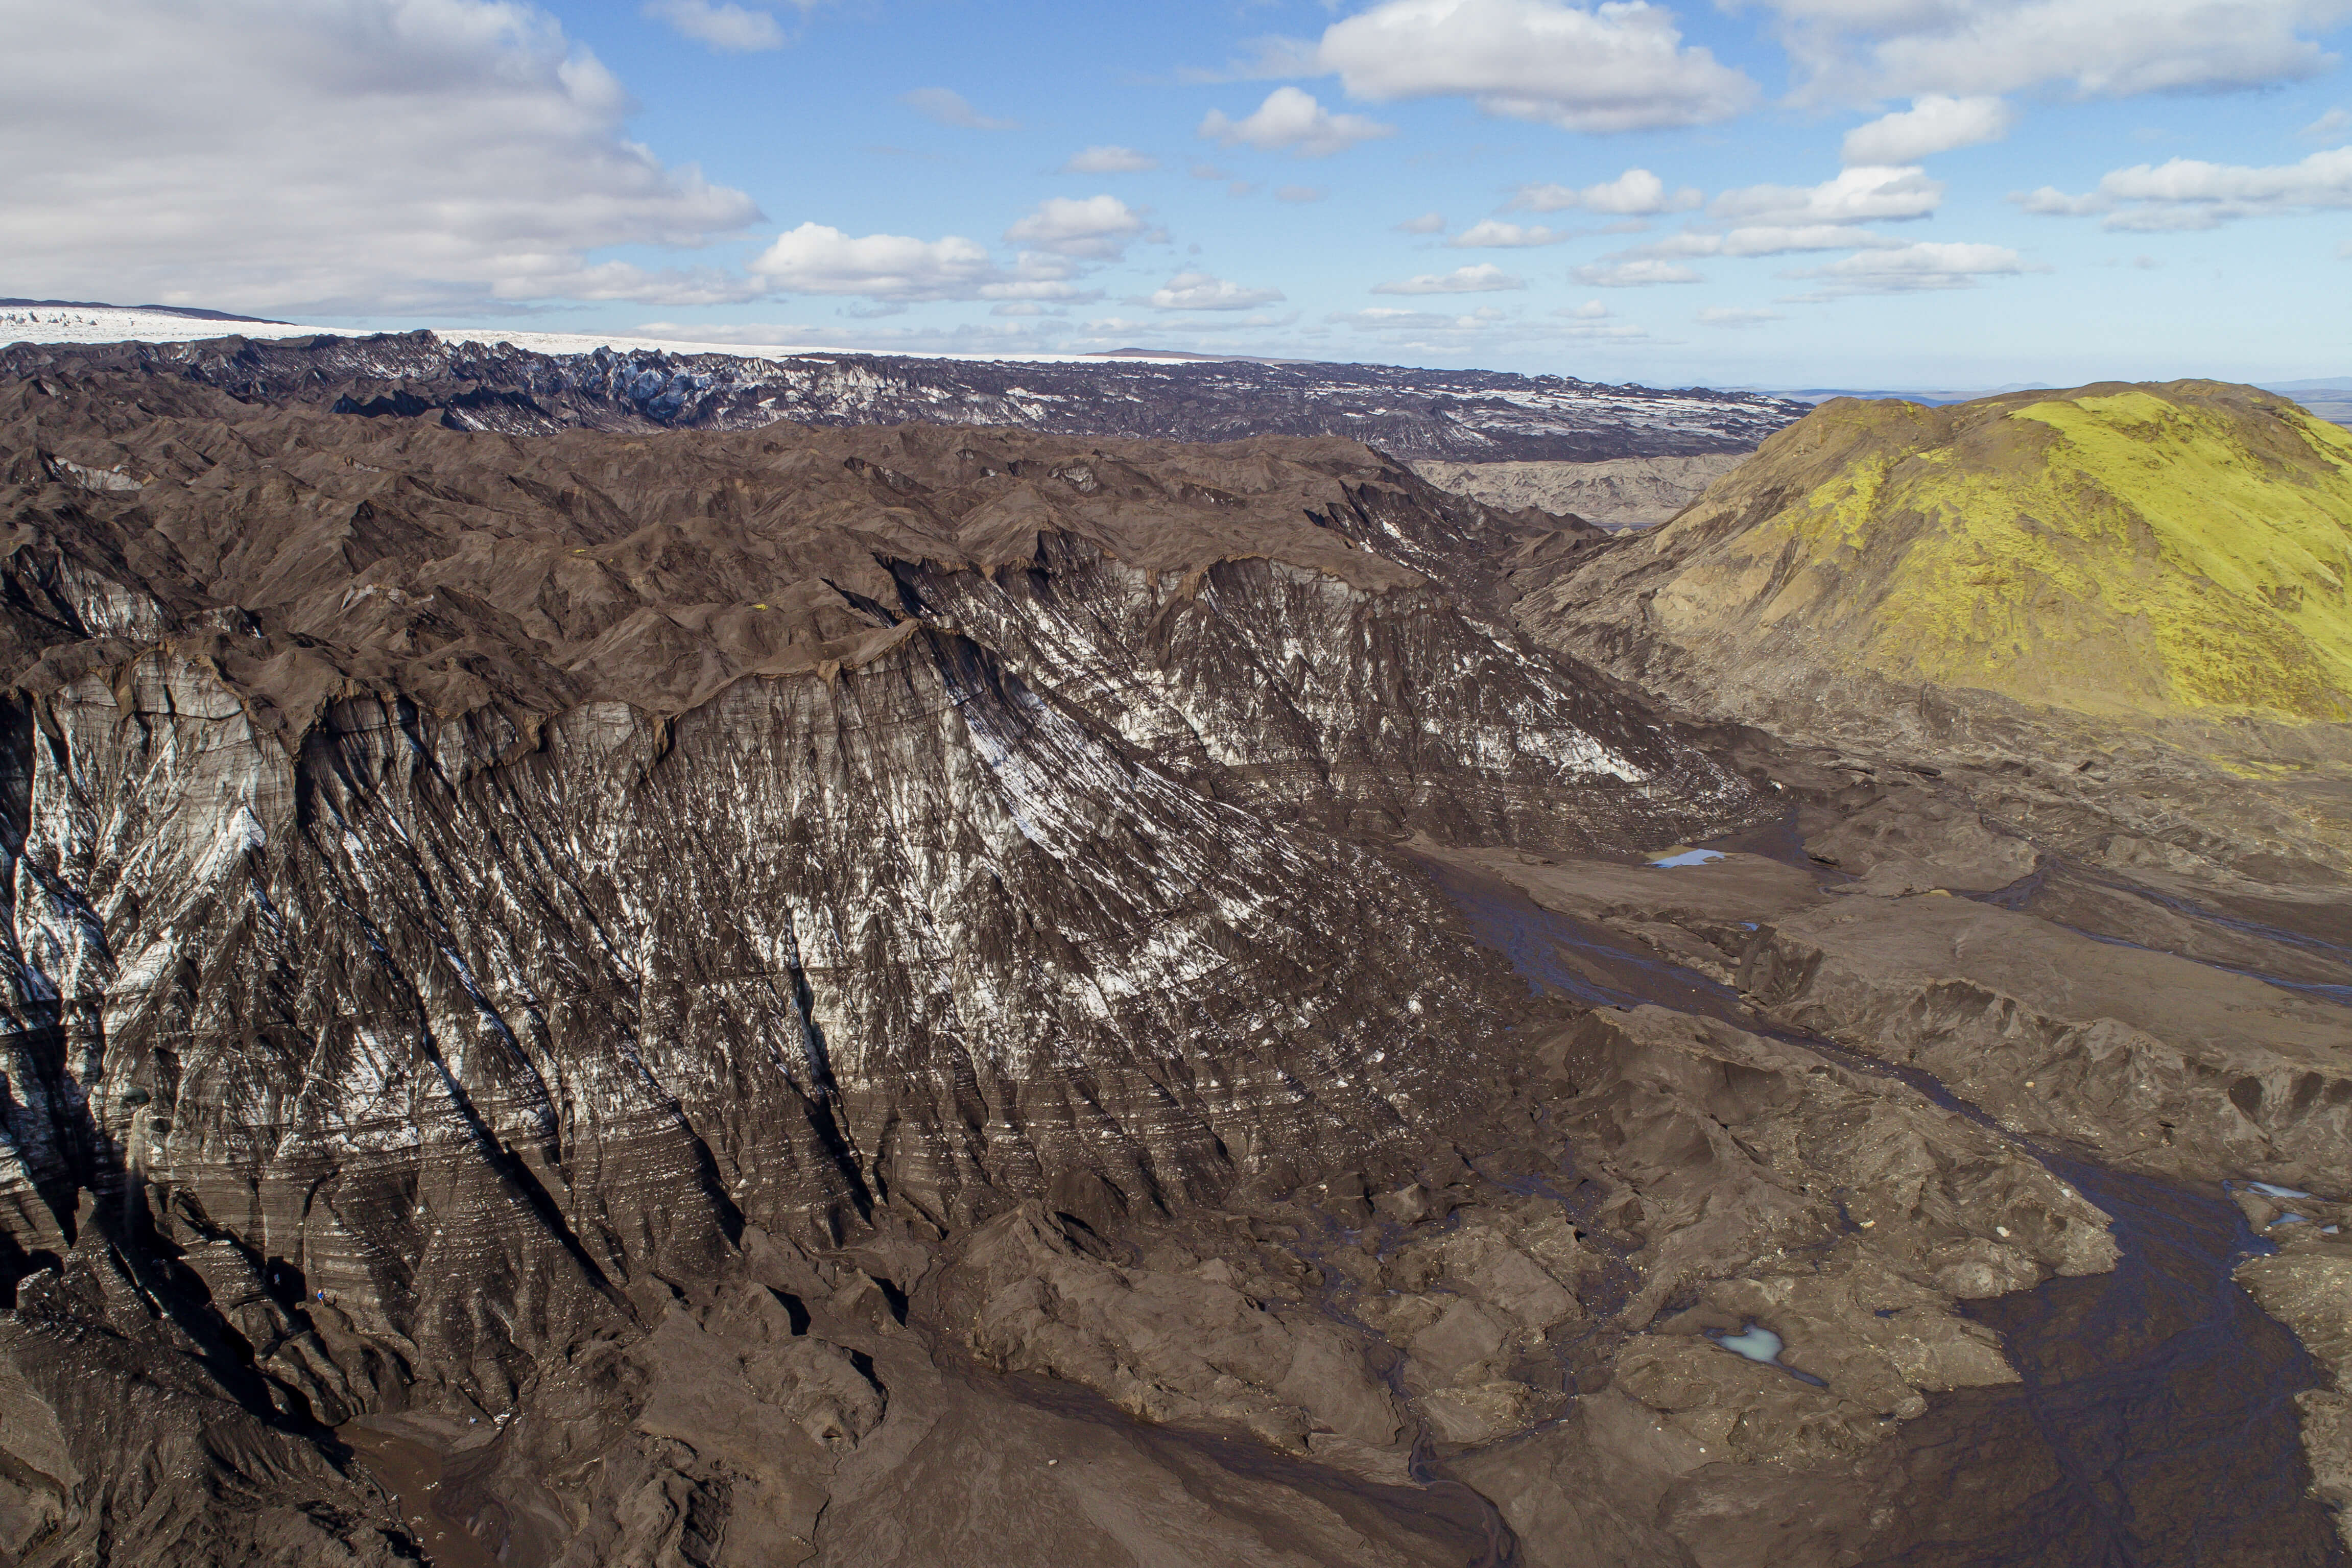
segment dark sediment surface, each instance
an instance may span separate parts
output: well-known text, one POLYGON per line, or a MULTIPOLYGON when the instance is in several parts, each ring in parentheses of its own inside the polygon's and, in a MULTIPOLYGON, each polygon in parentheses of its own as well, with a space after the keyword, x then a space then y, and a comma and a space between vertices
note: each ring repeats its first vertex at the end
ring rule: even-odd
MULTIPOLYGON (((1969 1305, 1968 1314, 1997 1331, 2023 1381, 2014 1387, 1939 1394, 1865 1472, 1875 1514, 1888 1521, 1855 1563, 1958 1568, 2032 1563, 2053 1568, 2340 1564, 2352 1560, 2325 1511, 2311 1496, 2294 1395, 2321 1384, 2321 1373, 2290 1331, 2263 1314, 2231 1274, 2244 1258, 2275 1250, 2223 1195, 2113 1170, 2061 1151, 2039 1147, 2035 1156, 2111 1215, 2121 1254, 2113 1270, 1969 1305)), ((1606 1007, 1658 1005, 1756 1025, 1738 994, 1605 931, 1540 907, 1511 885, 1450 867, 1432 867, 1436 880, 1464 910, 1479 940, 1507 956, 1531 984, 1606 1007)))

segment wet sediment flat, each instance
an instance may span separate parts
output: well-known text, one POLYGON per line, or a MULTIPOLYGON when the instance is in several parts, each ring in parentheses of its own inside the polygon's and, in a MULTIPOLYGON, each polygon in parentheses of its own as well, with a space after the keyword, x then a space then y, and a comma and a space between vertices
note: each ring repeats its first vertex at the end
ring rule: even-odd
MULTIPOLYGON (((2247 1256, 2273 1251, 2221 1194, 2109 1169, 2063 1150, 2034 1149, 2035 1156, 2110 1215, 2121 1255, 2114 1270, 1967 1304, 1968 1314, 1998 1331, 2021 1383, 1941 1394, 1867 1459, 1859 1478, 1885 1526, 1860 1562, 1930 1568, 2030 1563, 2053 1568, 2194 1565, 2296 1568, 2351 1562, 2326 1511, 2311 1496, 2294 1395, 2320 1384, 2319 1370, 2288 1331, 2264 1315, 2231 1274, 2247 1256)), ((1662 1005, 1767 1031, 1733 990, 1668 961, 1614 931, 1542 908, 1508 882, 1455 865, 1428 862, 1433 876, 1460 907, 1479 941, 1507 955, 1531 984, 1601 1006, 1662 1005)), ((1934 1081, 1916 1069, 1895 1069, 1825 1041, 1804 1041, 1827 1056, 1922 1085, 1934 1081)))

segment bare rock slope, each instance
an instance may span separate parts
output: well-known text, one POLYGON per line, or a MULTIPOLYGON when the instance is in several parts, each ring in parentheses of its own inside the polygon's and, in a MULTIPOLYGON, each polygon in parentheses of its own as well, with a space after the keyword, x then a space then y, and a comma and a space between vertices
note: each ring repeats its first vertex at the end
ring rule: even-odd
MULTIPOLYGON (((2217 884, 2178 823, 2125 835, 2074 784, 2020 816, 1988 810, 1969 776, 1669 718, 1641 693, 1542 642, 1528 606, 1619 550, 1581 523, 1449 495, 1357 442, 1262 437, 1213 447, 943 425, 798 424, 689 384, 669 418, 535 362, 461 382, 430 342, 12 354, 0 382, 0 1564, 500 1563, 518 1568, 1215 1562, 1832 1568, 1875 1562, 2332 1563, 2340 1391, 2231 1278, 2248 1222, 2278 1237, 2295 1223, 2193 1184, 2249 1176, 2320 1185, 2352 1161, 2332 884, 2217 884)), ((2324 1356, 2333 1236, 2290 1276, 2245 1278, 2324 1356)))
POLYGON ((1415 462, 1414 470, 1432 484, 1505 510, 1536 508, 1550 513, 1578 516, 1611 530, 1664 523, 1694 502, 1714 482, 1746 459, 1746 452, 1726 451, 1701 455, 1615 458, 1586 462, 1569 461, 1415 462))

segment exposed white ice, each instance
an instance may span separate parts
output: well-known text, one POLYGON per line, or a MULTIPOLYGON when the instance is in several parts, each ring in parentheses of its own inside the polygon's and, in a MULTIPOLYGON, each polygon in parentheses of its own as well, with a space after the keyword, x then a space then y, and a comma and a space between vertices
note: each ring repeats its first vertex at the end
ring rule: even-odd
MULTIPOLYGON (((219 321, 116 307, 0 307, 0 345, 16 342, 99 343, 125 342, 179 342, 236 335, 268 340, 313 335, 365 336, 376 329, 284 322, 219 321)), ((691 341, 612 334, 541 332, 456 325, 429 328, 446 342, 493 345, 500 342, 550 355, 582 354, 604 347, 618 352, 723 354, 751 358, 782 359, 811 354, 862 352, 835 344, 764 344, 691 341)), ((867 350, 903 358, 1054 363, 1104 363, 1102 356, 1068 353, 910 353, 899 349, 867 350)), ((1117 363, 1193 363, 1177 355, 1166 359, 1123 356, 1117 363)))
POLYGON ((1770 1330, 1750 1323, 1739 1334, 1727 1333, 1717 1336, 1717 1342, 1724 1348, 1746 1358, 1761 1363, 1777 1365, 1784 1345, 1782 1339, 1770 1330))

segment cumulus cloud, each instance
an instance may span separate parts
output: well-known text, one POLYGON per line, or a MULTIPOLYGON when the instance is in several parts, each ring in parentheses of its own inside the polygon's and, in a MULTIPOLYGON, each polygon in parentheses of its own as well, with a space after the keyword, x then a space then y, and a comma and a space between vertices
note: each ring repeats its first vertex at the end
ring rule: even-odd
MULTIPOLYGON (((948 300, 1026 300, 1080 301, 1102 298, 1099 290, 1083 290, 1072 279, 1074 263, 1051 255, 1024 254, 1011 269, 1000 267, 979 242, 954 235, 933 240, 883 234, 853 237, 829 226, 807 222, 782 235, 748 266, 768 292, 859 297, 890 305, 948 300)), ((1083 244, 1085 236, 1073 234, 1070 242, 1083 244)))
POLYGON ((1048 198, 1010 226, 1003 236, 1008 241, 1053 255, 1100 261, 1118 260, 1129 244, 1147 227, 1143 218, 1115 195, 1101 195, 1087 198, 1048 198))
POLYGON ((1401 222, 1394 226, 1398 231, 1416 235, 1425 235, 1442 232, 1445 226, 1445 220, 1442 214, 1433 211, 1401 222))
POLYGON ((1525 226, 1495 219, 1487 219, 1473 226, 1447 241, 1449 247, 1468 248, 1538 247, 1559 243, 1573 237, 1567 231, 1554 229, 1546 226, 1525 226))
POLYGON ((1500 314, 1451 316, 1438 312, 1388 307, 1371 307, 1358 310, 1328 314, 1324 319, 1328 323, 1349 326, 1360 331, 1423 331, 1456 326, 1482 326, 1500 318, 1500 314))
POLYGON ((982 287, 1001 280, 1003 275, 984 246, 956 235, 931 241, 884 233, 854 237, 838 229, 811 222, 782 234, 749 266, 782 292, 826 295, 856 295, 897 301, 975 299, 982 287))
POLYGON ((491 0, 348 0, 329 6, 291 0, 78 0, 13 29, 0 60, 0 209, 6 212, 9 287, 36 295, 149 300, 267 313, 465 312, 512 302, 583 295, 677 304, 744 298, 757 286, 738 275, 594 262, 593 253, 614 246, 696 248, 762 221, 748 195, 707 182, 692 165, 669 166, 626 133, 629 98, 618 79, 542 12, 491 0))
POLYGON ((2336 63, 2315 37, 2352 15, 2344 0, 1766 0, 1782 20, 1784 37, 1808 81, 1804 95, 1822 101, 1936 94, 1969 97, 2062 84, 2084 98, 2257 87, 2313 77, 2336 63))
POLYGON ((1945 242, 1918 242, 1895 248, 1860 253, 1823 267, 1790 272, 1790 278, 1818 280, 1822 286, 1811 293, 1791 297, 1790 302, 1822 302, 1856 295, 1925 292, 1973 287, 1979 278, 2014 275, 2042 269, 2026 263, 2015 250, 1995 245, 1945 242))
POLYGON ((1845 168, 1834 178, 1811 186, 1764 184, 1725 191, 1708 207, 1709 217, 1737 224, 1793 226, 1906 220, 1927 217, 1940 205, 1946 184, 1928 177, 1917 167, 1861 166, 1845 168))
POLYGON ((1456 315, 1424 310, 1381 307, 1329 314, 1324 321, 1380 338, 1389 349, 1420 348, 1454 353, 1485 353, 1507 345, 1524 346, 1532 342, 1550 341, 1598 344, 1649 341, 1647 330, 1621 320, 1595 302, 1582 307, 1566 307, 1549 312, 1547 317, 1529 318, 1487 306, 1456 315))
POLYGON ((1525 281, 1492 264, 1465 265, 1448 273, 1418 275, 1405 279, 1378 284, 1370 291, 1376 294, 1397 295, 1424 295, 1496 291, 1525 289, 1525 281))
POLYGON ((1339 75, 1350 95, 1377 101, 1446 95, 1468 97, 1487 113, 1542 122, 1576 132, 1613 132, 1717 122, 1742 111, 1757 100, 1757 88, 1743 73, 1722 65, 1704 47, 1684 47, 1670 11, 1642 0, 1612 0, 1591 8, 1549 0, 1388 0, 1328 27, 1313 55, 1316 66, 1339 75))
POLYGON ((1596 299, 1579 305, 1558 307, 1548 313, 1552 317, 1561 319, 1564 324, 1546 330, 1579 339, 1633 340, 1650 337, 1646 329, 1623 321, 1596 299))
POLYGON ((1842 249, 1899 247, 1904 242, 1844 224, 1746 226, 1721 231, 1688 231, 1641 246, 1608 258, 1722 257, 1749 258, 1842 249))
POLYGON ((1696 313, 1696 320, 1702 324, 1719 328, 1740 329, 1749 328, 1785 319, 1781 313, 1761 309, 1722 307, 1704 307, 1696 313))
POLYGON ((632 329, 630 335, 677 342, 853 350, 879 353, 952 353, 983 357, 994 354, 1040 353, 1053 345, 1041 340, 1033 326, 1018 323, 959 323, 950 326, 876 327, 854 321, 813 325, 754 325, 726 327, 697 323, 650 322, 632 329))
POLYGON ((1702 275, 1687 266, 1657 259, 1632 259, 1613 262, 1600 262, 1579 267, 1570 275, 1578 283, 1592 287, 1621 288, 1703 282, 1702 275))
POLYGON ((1254 113, 1235 121, 1218 110, 1211 110, 1200 124, 1198 135, 1226 146, 1245 145, 1265 152, 1287 151, 1304 157, 1329 156, 1366 141, 1393 136, 1395 128, 1359 115, 1329 112, 1310 93, 1286 85, 1271 92, 1254 113))
POLYGON ((1633 168, 1613 180, 1579 188, 1554 184, 1532 184, 1520 186, 1511 205, 1514 209, 1549 212, 1580 208, 1598 213, 1626 216, 1646 216, 1689 210, 1701 206, 1704 199, 1700 191, 1686 187, 1670 192, 1659 177, 1646 169, 1633 168))
POLYGON ((731 4, 711 5, 709 0, 648 0, 642 7, 643 16, 667 24, 684 36, 720 52, 753 52, 782 48, 787 40, 782 27, 772 14, 731 4))
POLYGON ((1141 301, 1162 310, 1245 310, 1285 300, 1281 290, 1270 288, 1250 289, 1200 271, 1181 272, 1141 301))
POLYGON ((957 128, 993 131, 1018 129, 1019 121, 982 116, 961 93, 940 86, 912 89, 900 95, 898 101, 939 123, 957 128))
POLYGON ((1116 145, 1088 146, 1066 161, 1060 172, 1066 174, 1107 174, 1148 172, 1160 168, 1159 160, 1130 148, 1116 145))
POLYGON ((2015 121, 2014 110, 1998 97, 1955 98, 1943 95, 1928 95, 1916 100, 1910 110, 1892 112, 1851 131, 1844 139, 1841 161, 1849 165, 1883 166, 1913 164, 1928 155, 2005 139, 2015 121))
POLYGON ((2028 212, 2042 216, 2104 216, 2104 228, 2124 231, 2203 230, 2238 219, 2352 207, 2352 145, 2314 153, 2294 164, 2265 166, 2228 165, 2178 158, 2160 165, 2140 165, 2108 173, 2093 192, 2072 195, 2051 187, 2011 197, 2028 212))

